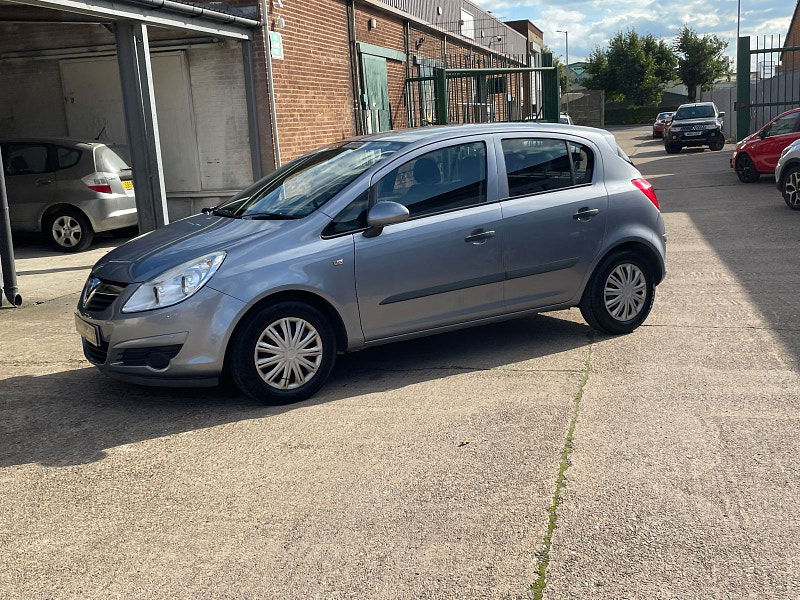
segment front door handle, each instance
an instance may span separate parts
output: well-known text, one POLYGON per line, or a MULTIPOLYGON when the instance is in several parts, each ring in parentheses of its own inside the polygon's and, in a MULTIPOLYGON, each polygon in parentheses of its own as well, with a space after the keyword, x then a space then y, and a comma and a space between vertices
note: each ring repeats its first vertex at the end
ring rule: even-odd
POLYGON ((488 239, 495 236, 497 233, 493 230, 486 231, 482 229, 476 229, 469 234, 464 240, 465 242, 470 243, 477 245, 485 243, 488 239))
POLYGON ((51 184, 53 183, 53 179, 47 178, 40 178, 36 180, 35 179, 35 184, 38 185, 46 185, 51 184))
POLYGON ((585 219, 587 220, 596 215, 601 211, 596 208, 583 207, 576 212, 573 216, 574 219, 581 220, 585 219))

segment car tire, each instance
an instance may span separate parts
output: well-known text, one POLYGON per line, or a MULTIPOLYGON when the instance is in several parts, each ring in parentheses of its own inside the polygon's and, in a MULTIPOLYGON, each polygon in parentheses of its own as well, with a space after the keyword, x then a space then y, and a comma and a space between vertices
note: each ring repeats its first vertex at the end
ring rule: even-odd
POLYGON ((78 209, 66 207, 52 211, 43 217, 43 232, 52 246, 61 252, 78 252, 86 250, 92 243, 94 236, 93 228, 88 218, 78 209))
POLYGON ((753 161, 750 156, 746 154, 743 154, 737 157, 735 165, 736 174, 741 182, 746 183, 755 183, 759 181, 761 175, 757 170, 753 161))
POLYGON ((800 210, 800 165, 795 165, 788 168, 782 176, 781 183, 781 190, 784 200, 788 207, 794 210, 800 210))
POLYGON ((592 274, 580 303, 579 308, 586 322, 594 329, 600 332, 614 335, 630 333, 640 326, 650 313, 655 297, 654 274, 649 262, 638 253, 633 251, 623 251, 614 253, 604 259, 592 274), (619 294, 614 293, 616 289, 620 290, 619 294))
POLYGON ((681 152, 682 148, 681 144, 669 143, 665 143, 664 148, 665 146, 665 151, 669 154, 677 154, 681 152))
POLYGON ((281 405, 294 403, 307 399, 318 391, 329 377, 335 363, 337 348, 334 329, 324 314, 312 306, 301 302, 285 301, 264 307, 247 316, 232 338, 228 364, 229 373, 241 391, 252 398, 270 405, 281 405))
POLYGON ((709 145, 710 150, 715 151, 720 151, 724 149, 725 143, 724 139, 721 139, 709 145))

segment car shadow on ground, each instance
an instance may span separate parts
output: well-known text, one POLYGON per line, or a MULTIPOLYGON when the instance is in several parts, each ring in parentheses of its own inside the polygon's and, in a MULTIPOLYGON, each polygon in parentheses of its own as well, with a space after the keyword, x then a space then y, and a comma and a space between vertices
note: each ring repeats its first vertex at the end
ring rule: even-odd
MULTIPOLYGON (((490 369, 511 365, 518 370, 538 371, 536 364, 520 362, 567 352, 587 346, 594 339, 590 328, 582 323, 546 315, 535 316, 378 347, 340 357, 331 380, 322 391, 308 401, 286 406, 269 407, 242 395, 230 385, 207 389, 179 389, 142 387, 111 380, 89 366, 38 376, 25 375, 0 380, 0 467, 37 463, 49 466, 64 466, 88 463, 103 459, 106 449, 141 441, 248 419, 265 418, 303 407, 394 389, 463 372, 490 369)), ((582 358, 561 357, 557 363, 567 367, 541 369, 579 373, 582 358)))

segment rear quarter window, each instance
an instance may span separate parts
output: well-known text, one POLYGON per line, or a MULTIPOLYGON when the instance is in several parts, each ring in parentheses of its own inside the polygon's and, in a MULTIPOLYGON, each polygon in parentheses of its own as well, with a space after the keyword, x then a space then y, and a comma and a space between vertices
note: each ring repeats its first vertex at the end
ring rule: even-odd
POLYGON ((56 153, 56 167, 58 170, 70 168, 76 165, 79 161, 81 157, 81 151, 74 148, 70 148, 59 146, 55 147, 56 153))

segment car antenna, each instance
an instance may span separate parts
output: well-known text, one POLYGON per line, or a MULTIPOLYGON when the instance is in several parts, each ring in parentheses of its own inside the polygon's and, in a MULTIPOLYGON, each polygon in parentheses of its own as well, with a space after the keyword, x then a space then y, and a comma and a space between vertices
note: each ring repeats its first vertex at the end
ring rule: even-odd
POLYGON ((107 125, 104 125, 103 127, 94 139, 95 141, 99 141, 100 137, 102 136, 105 131, 107 127, 107 125))

